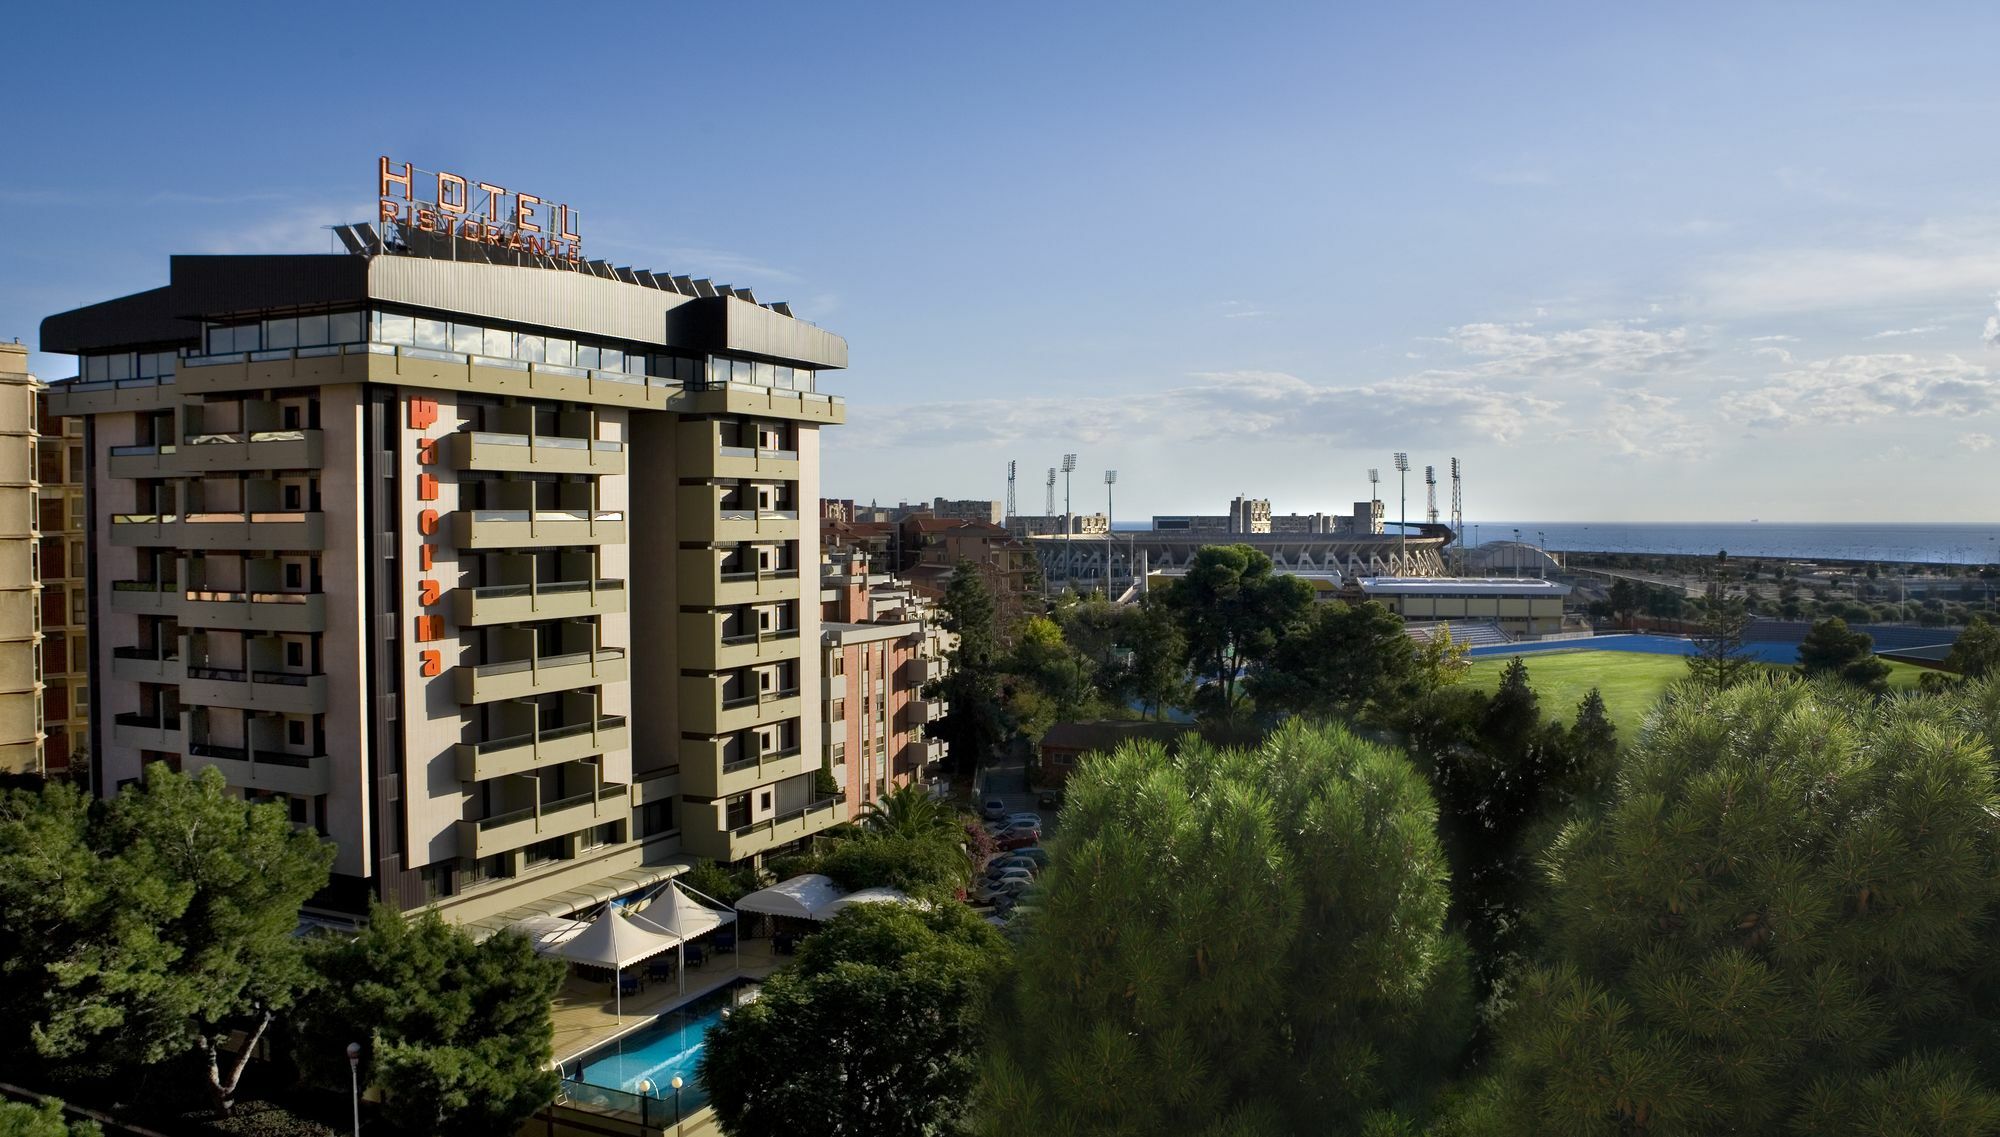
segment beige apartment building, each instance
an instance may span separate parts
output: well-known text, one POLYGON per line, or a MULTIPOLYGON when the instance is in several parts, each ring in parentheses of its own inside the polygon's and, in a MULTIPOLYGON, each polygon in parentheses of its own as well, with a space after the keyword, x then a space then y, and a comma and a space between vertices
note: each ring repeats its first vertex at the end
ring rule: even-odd
POLYGON ((81 356, 81 375, 51 391, 54 411, 84 418, 92 512, 90 742, 99 793, 113 793, 151 761, 219 769, 245 796, 276 800, 338 844, 335 884, 318 906, 354 912, 373 894, 405 909, 436 902, 449 919, 495 928, 523 915, 572 911, 665 878, 697 857, 743 862, 839 822, 845 807, 815 790, 822 759, 818 530, 801 506, 819 498, 819 429, 845 420, 842 401, 821 391, 823 373, 846 365, 845 341, 743 291, 693 280, 403 234, 385 245, 371 227, 340 230, 348 255, 173 257, 168 285, 55 316, 43 323, 43 348, 81 356))
POLYGON ((47 388, 36 394, 37 424, 36 465, 39 499, 38 509, 44 762, 49 775, 67 775, 88 765, 89 637, 89 593, 87 583, 87 508, 85 492, 84 419, 58 416, 50 411, 47 388))
POLYGON ((929 780, 946 756, 946 743, 927 737, 927 725, 944 717, 949 704, 924 695, 925 686, 943 677, 952 638, 939 627, 935 606, 887 574, 871 574, 868 555, 855 550, 829 555, 822 579, 823 720, 825 764, 844 799, 848 819, 860 818, 866 806, 896 786, 929 780))
POLYGON ((40 633, 41 625, 40 574, 37 566, 39 509, 36 476, 36 393, 41 384, 27 371, 27 348, 17 341, 0 345, 0 773, 40 775, 45 770, 42 750, 40 633))

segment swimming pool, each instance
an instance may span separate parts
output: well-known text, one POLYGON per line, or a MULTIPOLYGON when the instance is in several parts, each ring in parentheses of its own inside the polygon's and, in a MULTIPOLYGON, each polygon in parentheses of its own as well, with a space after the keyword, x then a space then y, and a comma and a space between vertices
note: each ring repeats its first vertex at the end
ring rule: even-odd
MULTIPOLYGON (((1692 641, 1681 637, 1641 634, 1622 634, 1563 640, 1475 646, 1468 650, 1470 657, 1499 656, 1558 651, 1617 651, 1649 654, 1692 655, 1696 649, 1692 641)), ((1795 642, 1747 641, 1742 646, 1744 655, 1766 663, 1788 665, 1798 662, 1798 646, 1795 642)))
POLYGON ((707 1094, 697 1075, 707 1032, 720 1021, 723 1011, 744 1000, 746 989, 755 990, 756 981, 742 978, 659 1018, 653 1023, 585 1055, 578 1064, 565 1063, 564 1079, 592 1086, 640 1096, 642 1082, 650 1083, 649 1097, 668 1103, 677 1097, 671 1083, 676 1076, 684 1081, 678 1099, 682 1114, 694 1112, 707 1104, 707 1094))

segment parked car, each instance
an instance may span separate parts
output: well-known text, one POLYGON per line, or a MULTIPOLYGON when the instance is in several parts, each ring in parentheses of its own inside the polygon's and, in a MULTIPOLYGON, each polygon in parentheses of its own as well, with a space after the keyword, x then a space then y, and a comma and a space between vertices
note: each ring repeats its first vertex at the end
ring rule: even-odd
POLYGON ((1032 822, 1006 822, 997 824, 989 828, 990 835, 997 841, 1028 831, 1039 831, 1039 826, 1032 822))
POLYGON ((1060 799, 1056 790, 1044 790, 1039 794, 1038 804, 1041 808, 1048 809, 1059 808, 1060 799))
POLYGON ((1038 845, 1031 845, 1012 850, 1009 856, 1017 858, 1025 858, 1033 861, 1037 868, 1046 868, 1050 861, 1050 857, 1047 851, 1038 845))
POLYGON ((1043 865, 1028 857, 1009 854, 994 858, 986 867, 986 871, 989 876, 997 874, 999 871, 1010 868, 1021 868, 1037 873, 1043 865))
POLYGON ((1016 867, 1012 867, 995 872, 989 872, 986 881, 987 887, 990 889, 1007 880, 1019 879, 1032 881, 1034 877, 1032 870, 1016 867))
POLYGON ((1031 846, 1038 846, 1041 840, 1041 834, 1038 828, 1013 830, 996 837, 996 845, 1001 851, 1012 851, 1031 846))
POLYGON ((981 816, 987 820, 998 820, 1006 816, 1007 808, 1004 801, 996 798, 985 801, 981 808, 981 816))
POLYGON ((992 885, 988 890, 988 894, 995 897, 1006 896, 1017 900, 1023 894, 1034 885, 1033 879, 1023 878, 1009 878, 992 885))
POLYGON ((1004 820, 1011 822, 1029 821, 1038 826, 1044 821, 1039 813, 1030 811, 1009 813, 1004 820))

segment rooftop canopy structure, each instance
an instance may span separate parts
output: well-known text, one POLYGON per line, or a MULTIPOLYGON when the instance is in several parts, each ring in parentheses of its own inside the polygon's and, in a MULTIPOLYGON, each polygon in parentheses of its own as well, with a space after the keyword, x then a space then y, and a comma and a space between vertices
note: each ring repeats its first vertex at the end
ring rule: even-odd
POLYGON ((573 962, 610 969, 614 972, 615 1014, 622 1019, 622 968, 675 949, 683 942, 677 937, 641 926, 625 915, 622 908, 607 904, 587 926, 553 947, 550 953, 573 962))
POLYGON ((828 908, 843 896, 843 892, 831 878, 820 874, 802 874, 740 898, 735 905, 736 911, 811 920, 821 920, 830 917, 828 908))

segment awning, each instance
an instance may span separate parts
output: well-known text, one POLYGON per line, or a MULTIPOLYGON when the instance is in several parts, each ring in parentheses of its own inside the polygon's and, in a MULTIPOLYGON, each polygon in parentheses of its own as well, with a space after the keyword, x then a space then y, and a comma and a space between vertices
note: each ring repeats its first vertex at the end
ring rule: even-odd
MULTIPOLYGON (((536 916, 562 917, 589 911, 616 897, 649 887, 692 868, 696 861, 692 856, 676 856, 670 859, 621 870, 594 878, 586 878, 562 892, 546 895, 501 912, 463 924, 465 930, 478 941, 524 919, 536 916)), ((454 919, 448 905, 442 910, 446 920, 454 919)))
POLYGON ((884 886, 877 886, 858 890, 840 897, 823 907, 816 919, 830 919, 849 906, 870 903, 890 903, 909 904, 914 903, 908 895, 900 890, 884 886))
POLYGON ((546 916, 530 916, 517 921, 507 929, 522 935, 529 939, 537 953, 548 953, 562 943, 573 938, 589 926, 585 921, 546 916))
POLYGON ((678 943, 676 939, 639 926, 623 914, 622 910, 607 905, 589 925, 552 949, 552 954, 576 962, 614 969, 618 969, 674 949, 678 943))
POLYGON ((683 892, 678 885, 670 881, 647 904, 643 910, 630 916, 631 922, 644 929, 671 937, 677 941, 688 941, 736 919, 735 912, 713 909, 700 904, 683 892))
POLYGON ((803 874, 742 897, 734 904, 737 911, 786 917, 817 920, 825 918, 824 909, 842 897, 842 892, 832 879, 820 874, 803 874))

